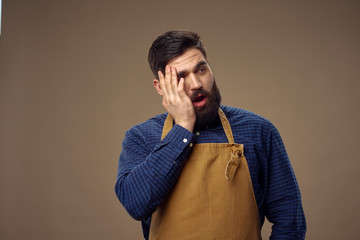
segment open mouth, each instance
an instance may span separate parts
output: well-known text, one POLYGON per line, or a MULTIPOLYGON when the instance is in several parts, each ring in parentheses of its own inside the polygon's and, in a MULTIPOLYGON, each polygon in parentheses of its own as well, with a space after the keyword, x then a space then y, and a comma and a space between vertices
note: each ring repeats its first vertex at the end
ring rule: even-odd
POLYGON ((206 98, 207 100, 206 96, 205 96, 201 94, 197 95, 192 101, 194 106, 197 107, 201 107, 205 105, 206 103, 206 98))
POLYGON ((204 100, 205 96, 201 95, 199 95, 192 101, 196 103, 197 102, 202 102, 200 101, 204 100))

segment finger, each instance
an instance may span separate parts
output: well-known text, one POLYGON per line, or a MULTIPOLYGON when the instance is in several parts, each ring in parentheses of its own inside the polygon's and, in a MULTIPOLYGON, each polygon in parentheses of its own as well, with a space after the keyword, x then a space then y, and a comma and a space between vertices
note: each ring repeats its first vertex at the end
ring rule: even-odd
POLYGON ((172 101, 174 98, 175 94, 174 90, 172 86, 172 72, 171 67, 172 66, 168 65, 166 67, 165 83, 166 90, 167 94, 167 99, 168 101, 172 101))
POLYGON ((160 81, 163 77, 164 79, 164 76, 161 70, 158 70, 157 74, 158 72, 158 77, 160 81))
POLYGON ((177 93, 178 85, 178 81, 177 72, 175 67, 171 67, 171 83, 172 89, 174 93, 177 93))
POLYGON ((159 81, 162 80, 164 80, 164 75, 160 69, 158 72, 159 81))
POLYGON ((180 78, 177 90, 177 92, 181 94, 184 93, 184 78, 180 78))
POLYGON ((164 84, 166 88, 167 92, 167 93, 171 94, 172 91, 171 86, 171 68, 168 64, 165 69, 165 75, 164 84))
POLYGON ((164 95, 168 93, 167 92, 165 85, 165 78, 162 72, 159 70, 158 73, 160 85, 160 87, 164 95))

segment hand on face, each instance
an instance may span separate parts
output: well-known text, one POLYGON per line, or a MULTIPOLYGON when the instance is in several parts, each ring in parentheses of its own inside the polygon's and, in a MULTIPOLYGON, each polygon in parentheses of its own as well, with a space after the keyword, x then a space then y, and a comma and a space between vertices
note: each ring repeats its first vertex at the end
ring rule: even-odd
POLYGON ((175 123, 183 127, 192 132, 196 121, 196 117, 192 101, 187 95, 184 89, 184 78, 182 78, 178 81, 177 72, 175 68, 167 65, 165 69, 165 77, 161 71, 158 71, 159 80, 161 89, 163 93, 163 101, 162 103, 164 107, 168 112, 174 119, 175 123))

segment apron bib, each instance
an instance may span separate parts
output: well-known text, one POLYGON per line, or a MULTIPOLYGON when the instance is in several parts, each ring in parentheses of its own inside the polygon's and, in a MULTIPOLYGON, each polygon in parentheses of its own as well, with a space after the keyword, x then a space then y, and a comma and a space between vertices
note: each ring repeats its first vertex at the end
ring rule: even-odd
MULTIPOLYGON (((178 180, 168 197, 157 209, 152 216, 149 239, 154 240, 244 240, 261 239, 260 223, 258 209, 254 194, 250 175, 242 144, 235 144, 230 125, 223 111, 219 108, 220 119, 229 143, 210 143, 194 144, 192 152, 186 160, 178 180)), ((169 114, 163 127, 162 140, 171 129, 174 122, 169 114)))

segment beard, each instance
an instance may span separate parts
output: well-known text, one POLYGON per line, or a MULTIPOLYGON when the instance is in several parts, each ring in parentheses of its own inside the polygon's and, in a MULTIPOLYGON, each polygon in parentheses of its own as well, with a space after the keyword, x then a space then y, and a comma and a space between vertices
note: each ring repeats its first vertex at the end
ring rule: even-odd
POLYGON ((196 90, 193 94, 191 99, 193 99, 200 94, 204 95, 207 99, 207 101, 205 105, 201 107, 196 107, 194 108, 196 116, 195 130, 196 129, 202 129, 206 127, 211 127, 220 122, 219 114, 218 113, 221 101, 221 96, 218 88, 214 78, 214 82, 210 92, 203 89, 196 90))

